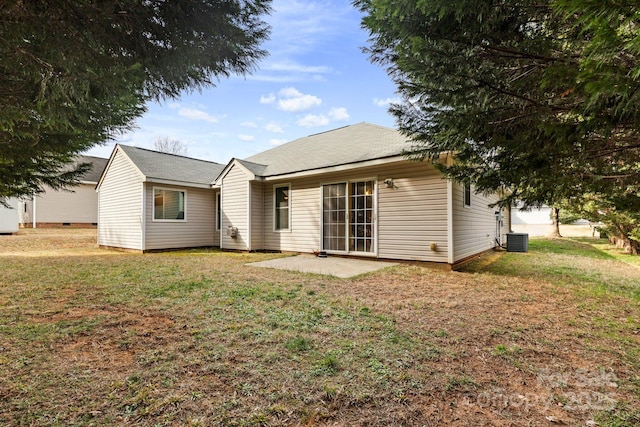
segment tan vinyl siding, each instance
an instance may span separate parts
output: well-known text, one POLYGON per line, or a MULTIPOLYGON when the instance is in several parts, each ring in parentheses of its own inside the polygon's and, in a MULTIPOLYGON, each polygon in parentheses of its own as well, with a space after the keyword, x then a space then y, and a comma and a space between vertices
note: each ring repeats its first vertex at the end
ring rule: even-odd
POLYGON ((249 206, 248 193, 249 183, 247 173, 234 164, 222 180, 222 201, 223 211, 221 228, 222 236, 222 248, 226 249, 245 250, 249 250, 248 210, 249 206), (236 238, 229 237, 227 232, 228 227, 237 227, 238 231, 236 238))
POLYGON ((264 227, 265 223, 264 210, 264 197, 263 182, 251 182, 251 206, 250 210, 251 214, 251 244, 250 248, 253 250, 259 250, 264 249, 264 227))
MULTIPOLYGON (((88 224, 97 223, 98 219, 98 196, 95 190, 95 184, 81 184, 70 189, 71 191, 60 191, 45 187, 45 193, 36 197, 36 223, 83 223, 88 224)), ((24 223, 33 221, 32 215, 33 211, 33 201, 27 201, 27 212, 23 212, 22 218, 24 223)))
POLYGON ((425 163, 400 162, 395 164, 363 168, 356 171, 337 173, 287 181, 265 183, 264 209, 265 227, 265 249, 304 252, 310 252, 321 248, 321 186, 324 184, 358 180, 376 179, 378 214, 377 220, 378 246, 377 257, 383 258, 447 262, 446 205, 446 183, 432 165, 425 163), (291 183, 291 231, 273 231, 273 197, 274 185, 291 183), (394 178, 394 188, 387 188, 383 181, 388 178, 394 178), (435 252, 430 250, 430 242, 436 242, 438 248, 435 252))
POLYGON ((442 179, 441 175, 430 163, 406 163, 386 171, 379 177, 378 220, 379 230, 378 257, 383 258, 443 262, 447 262, 447 216, 446 181, 442 179), (385 178, 393 178, 393 188, 388 188, 384 182, 385 178), (430 249, 431 242, 436 244, 435 252, 430 249))
MULTIPOLYGON (((463 186, 453 183, 453 218, 454 262, 456 262, 495 247, 496 231, 496 219, 494 213, 498 208, 490 208, 488 205, 497 201, 498 197, 495 195, 486 196, 474 193, 472 185, 471 206, 464 206, 463 193, 463 186)), ((505 227, 507 223, 505 218, 505 227)))
POLYGON ((160 184, 146 183, 146 232, 145 236, 146 242, 145 250, 195 247, 218 246, 214 239, 215 217, 215 203, 214 192, 210 189, 204 189, 160 184), (154 188, 159 189, 185 191, 185 220, 165 221, 153 219, 154 188))
POLYGON ((320 248, 321 200, 320 178, 315 177, 308 179, 300 179, 292 181, 286 181, 279 183, 265 183, 264 190, 264 236, 265 250, 278 250, 300 252, 311 252, 320 248), (289 230, 274 230, 274 186, 291 183, 290 199, 291 219, 289 230))
POLYGON ((142 194, 143 188, 142 177, 129 160, 122 152, 118 151, 112 161, 99 189, 98 240, 99 245, 107 246, 142 250, 142 228, 143 224, 142 211, 142 194))

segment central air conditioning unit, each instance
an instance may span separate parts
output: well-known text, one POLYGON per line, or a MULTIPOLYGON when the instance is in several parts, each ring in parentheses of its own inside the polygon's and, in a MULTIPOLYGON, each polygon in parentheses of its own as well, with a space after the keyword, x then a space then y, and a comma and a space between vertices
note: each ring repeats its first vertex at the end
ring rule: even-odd
POLYGON ((507 252, 528 252, 528 234, 524 233, 507 233, 507 252))

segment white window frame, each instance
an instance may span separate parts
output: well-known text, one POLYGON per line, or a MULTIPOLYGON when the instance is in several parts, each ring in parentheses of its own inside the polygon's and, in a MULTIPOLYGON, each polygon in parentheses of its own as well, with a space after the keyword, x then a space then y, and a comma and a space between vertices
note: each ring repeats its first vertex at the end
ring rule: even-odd
POLYGON ((319 248, 323 248, 324 213, 323 202, 323 188, 325 185, 342 184, 346 184, 346 225, 345 246, 346 250, 342 251, 336 250, 327 250, 326 252, 330 254, 347 255, 355 255, 363 257, 377 257, 379 248, 378 247, 379 232, 378 221, 378 205, 379 189, 378 176, 349 179, 344 180, 320 182, 320 207, 321 211, 320 224, 320 233, 319 248), (374 184, 373 189, 372 205, 373 210, 372 215, 374 238, 372 242, 372 246, 373 252, 349 251, 350 226, 351 214, 349 207, 349 202, 352 195, 350 189, 350 184, 354 182, 366 182, 372 180, 374 184))
POLYGON ((273 202, 272 204, 273 208, 273 232, 292 232, 292 200, 291 183, 282 183, 280 184, 273 184, 273 202), (276 205, 277 197, 277 188, 285 188, 286 186, 288 193, 288 227, 277 229, 277 209, 276 205))
POLYGON ((463 193, 462 191, 463 197, 463 207, 467 208, 471 207, 471 199, 472 197, 471 184, 463 184, 463 193), (467 202, 467 197, 469 201, 469 203, 467 203, 467 202))
POLYGON ((151 216, 152 222, 161 222, 178 223, 182 223, 187 222, 187 210, 188 212, 187 201, 188 197, 186 189, 178 189, 166 187, 157 187, 155 185, 152 189, 152 214, 151 216), (180 192, 184 193, 184 214, 182 219, 155 219, 155 196, 156 190, 171 191, 176 192, 180 192))

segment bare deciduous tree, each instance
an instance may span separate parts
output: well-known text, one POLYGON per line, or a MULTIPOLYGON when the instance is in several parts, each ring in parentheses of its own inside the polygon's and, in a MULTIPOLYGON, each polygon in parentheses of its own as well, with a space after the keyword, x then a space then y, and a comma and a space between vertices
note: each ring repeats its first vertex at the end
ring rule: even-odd
POLYGON ((158 137, 154 142, 154 146, 156 150, 161 152, 179 155, 183 156, 187 154, 188 149, 186 145, 180 140, 174 139, 167 137, 158 137))

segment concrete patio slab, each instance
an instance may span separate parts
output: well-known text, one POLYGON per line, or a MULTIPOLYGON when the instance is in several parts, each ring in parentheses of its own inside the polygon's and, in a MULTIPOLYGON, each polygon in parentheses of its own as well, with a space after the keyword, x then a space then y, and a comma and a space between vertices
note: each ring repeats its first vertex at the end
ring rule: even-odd
POLYGON ((322 258, 311 255, 300 255, 247 264, 250 266, 286 270, 309 273, 329 275, 341 278, 347 278, 374 271, 387 267, 397 265, 396 263, 370 260, 355 259, 336 257, 330 257, 322 258))

